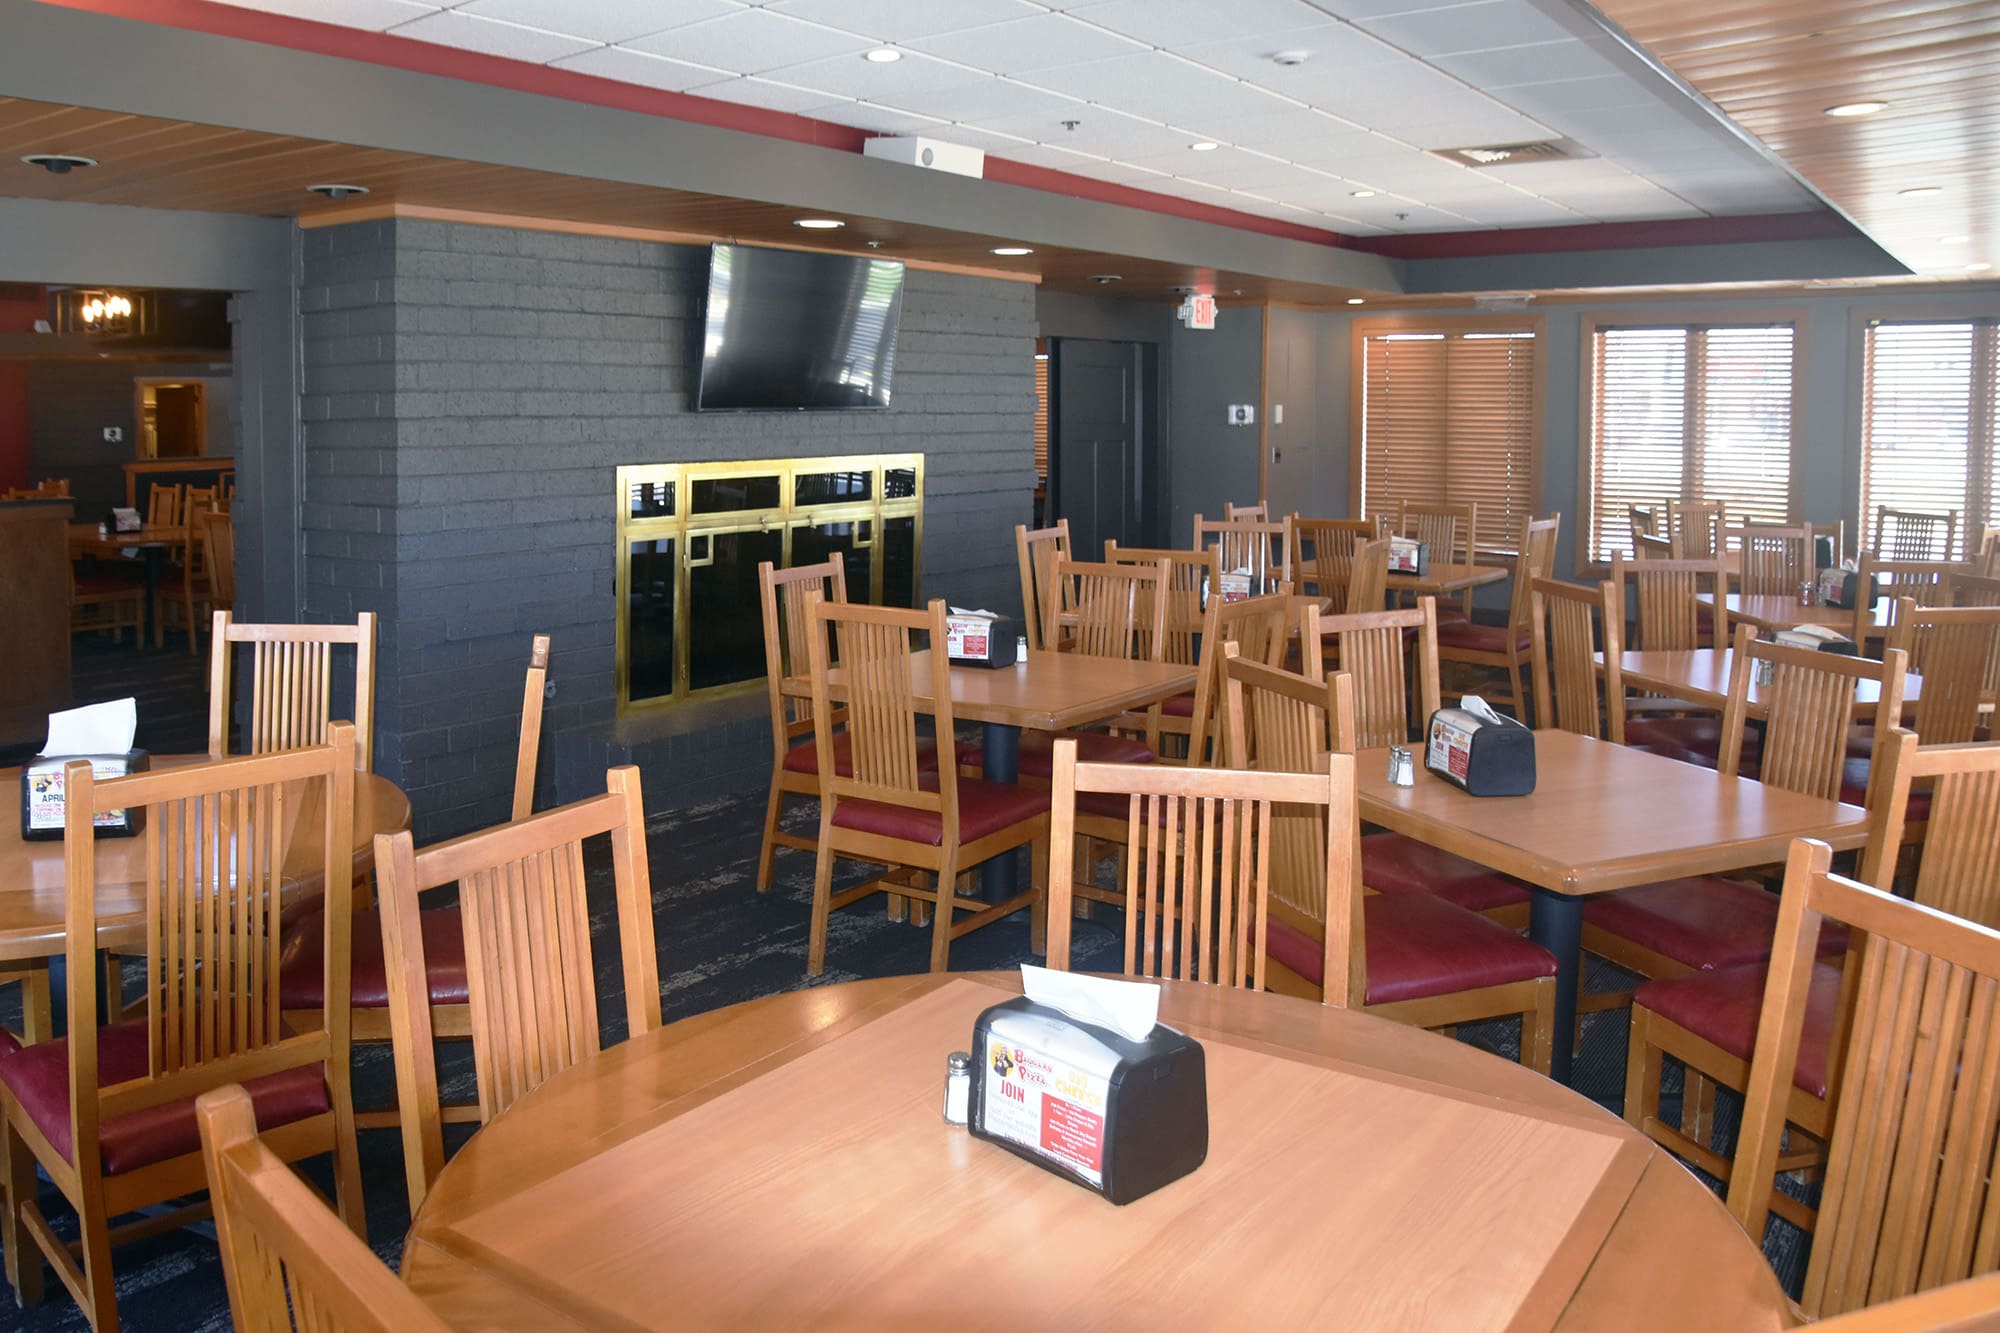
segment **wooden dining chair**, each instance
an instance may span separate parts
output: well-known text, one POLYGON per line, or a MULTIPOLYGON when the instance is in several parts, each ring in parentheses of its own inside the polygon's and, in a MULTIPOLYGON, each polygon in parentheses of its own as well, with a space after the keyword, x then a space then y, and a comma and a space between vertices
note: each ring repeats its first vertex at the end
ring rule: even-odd
POLYGON ((1191 550, 1200 551, 1216 546, 1222 574, 1245 573, 1250 574, 1252 595, 1261 595, 1274 591, 1276 583, 1293 583, 1292 557, 1293 543, 1289 517, 1278 521, 1209 521, 1197 513, 1194 517, 1191 550))
POLYGON ((356 624, 238 624, 231 612, 217 610, 213 618, 210 677, 209 753, 218 757, 230 753, 229 741, 236 644, 252 645, 250 693, 239 738, 243 752, 254 754, 319 742, 324 737, 333 705, 334 649, 353 649, 354 675, 350 706, 357 734, 356 759, 363 771, 371 770, 375 685, 376 617, 374 612, 359 612, 356 624))
POLYGON ((23 1306, 40 1300, 44 1257, 100 1333, 119 1327, 110 1246, 183 1225, 206 1210, 197 1203, 113 1228, 112 1220, 199 1192, 204 1176, 192 1099, 208 1089, 242 1082, 256 1103, 272 1150, 288 1162, 331 1153, 341 1218, 359 1236, 365 1226, 349 1077, 347 991, 356 739, 352 726, 335 722, 321 745, 266 755, 170 767, 98 782, 84 760, 66 766, 65 894, 68 1036, 24 1048, 0 1060, 0 1117, 4 1117, 5 1215, 0 1221, 8 1279, 23 1306), (93 819, 119 808, 141 812, 147 877, 133 889, 144 923, 117 927, 141 934, 147 973, 136 1020, 100 1028, 96 960, 101 929, 93 819), (325 899, 322 981, 331 1003, 305 1023, 282 1022, 277 982, 282 888, 288 879, 316 875, 325 899), (76 1249, 56 1235, 38 1202, 38 1167, 77 1212, 76 1249))
POLYGON ((1678 558, 1673 540, 1668 536, 1640 533, 1633 536, 1633 560, 1638 561, 1655 561, 1672 560, 1678 558))
POLYGON ((209 586, 209 601, 214 609, 233 609, 235 598, 235 553, 233 523, 226 509, 212 508, 198 514, 196 519, 209 586))
POLYGON ((185 488, 183 484, 164 484, 155 482, 148 488, 146 526, 177 527, 184 525, 183 497, 185 488))
POLYGON ((145 599, 144 585, 135 575, 113 568, 100 561, 87 573, 81 573, 71 564, 70 628, 71 634, 110 631, 114 643, 122 642, 124 629, 132 628, 135 646, 142 646, 145 599))
MULTIPOLYGON (((1082 563, 1059 558, 1054 571, 1064 599, 1073 607, 1074 626, 1064 650, 1076 656, 1119 661, 1165 662, 1169 610, 1173 602, 1173 563, 1165 555, 1153 562, 1082 563)), ((1156 704, 1144 710, 1122 714, 1102 723, 1110 730, 1074 730, 1064 733, 1077 741, 1087 762, 1150 762, 1159 750, 1162 708, 1156 704)), ((1054 733, 1029 729, 1021 734, 1017 770, 1024 776, 1046 781, 1051 770, 1054 733)), ((972 744, 960 762, 979 762, 978 745, 972 744)))
POLYGON ((1988 1333, 2000 1325, 2000 1273, 1987 1273, 1846 1313, 1816 1320, 1811 1325, 1828 1333, 1988 1333))
POLYGON ((154 591, 154 647, 162 646, 165 627, 169 619, 178 620, 185 630, 191 655, 199 653, 199 631, 204 617, 216 613, 224 599, 219 598, 208 558, 208 548, 203 521, 210 511, 205 508, 183 510, 185 539, 181 546, 182 559, 154 591), (165 613, 171 609, 176 613, 171 618, 165 613))
POLYGON ((242 1333, 449 1333, 449 1327, 327 1209, 322 1200, 260 1139, 252 1097, 239 1085, 205 1091, 195 1102, 206 1179, 233 1327, 242 1333))
POLYGON ((1559 729, 1624 745, 1625 714, 1621 665, 1624 614, 1615 583, 1606 580, 1594 585, 1578 585, 1538 576, 1529 581, 1531 648, 1535 701, 1534 723, 1537 729, 1559 729), (1603 666, 1600 674, 1595 655, 1601 647, 1603 666))
POLYGON ((1800 587, 1815 580, 1817 575, 1814 545, 1814 528, 1812 524, 1788 525, 1745 524, 1737 532, 1740 540, 1741 562, 1739 589, 1744 596, 1779 596, 1796 598, 1800 587))
MULTIPOLYGON (((912 689, 915 635, 928 634, 933 645, 945 642, 946 603, 936 599, 923 611, 826 603, 810 591, 807 599, 815 625, 808 642, 821 812, 807 972, 817 977, 824 969, 829 914, 878 891, 929 903, 934 910, 931 971, 946 970, 951 941, 1027 907, 1031 910, 1031 945, 1042 950, 1047 862, 1048 791, 1034 787, 996 783, 957 774, 923 774, 917 759, 917 701, 912 689), (958 894, 959 871, 1032 843, 1033 887, 995 904, 958 894), (848 677, 847 724, 854 772, 843 776, 834 763, 830 661, 835 654, 848 677), (830 887, 834 862, 842 858, 885 864, 886 874, 835 894, 830 887)), ((934 650, 929 655, 930 710, 938 737, 955 735, 948 657, 934 650)))
POLYGON ((1770 1204, 1769 1181, 1780 1168, 1784 1132, 1830 923, 1847 928, 1842 990, 1851 1006, 1834 1027, 1829 1046, 1840 1052, 1833 1121, 1812 1247, 1799 1304, 1810 1318, 1839 1314, 1994 1270, 2000 1229, 1993 1193, 1996 1144, 2000 1144, 2000 1042, 1993 1039, 1995 998, 2000 989, 2000 931, 1831 873, 1831 848, 1801 839, 1788 856, 1776 941, 1758 1022, 1729 1206, 1752 1238, 1762 1239, 1770 1204))
MULTIPOLYGON (((1223 746, 1220 723, 1224 694, 1221 645, 1233 642, 1245 658, 1279 664, 1287 651, 1295 612, 1292 598, 1283 591, 1228 604, 1212 597, 1204 611, 1204 626, 1196 671, 1196 688, 1188 699, 1189 744, 1182 762, 1190 766, 1222 766, 1223 746)), ((1180 702, 1170 698, 1162 712, 1171 712, 1180 702)))
POLYGON ((1725 647, 1729 644, 1727 607, 1728 577, 1726 563, 1716 560, 1643 559, 1629 562, 1615 552, 1610 563, 1610 580, 1618 587, 1622 604, 1636 617, 1636 649, 1650 652, 1690 650, 1701 647, 1725 647), (1703 597, 1710 599, 1710 606, 1700 604, 1703 597))
POLYGON ((1233 502, 1225 502, 1225 518, 1230 522, 1247 521, 1263 522, 1270 520, 1268 502, 1260 501, 1253 504, 1237 504, 1233 502))
MULTIPOLYGON (((1123 547, 1113 540, 1105 541, 1105 563, 1150 565, 1162 560, 1168 561, 1169 571, 1166 631, 1162 643, 1162 660, 1173 664, 1200 668, 1210 608, 1221 608, 1221 598, 1209 598, 1210 590, 1218 587, 1219 552, 1213 547, 1205 551, 1123 547)), ((1176 738, 1184 756, 1194 733, 1198 688, 1164 700, 1160 706, 1157 727, 1164 757, 1166 738, 1176 738)))
MULTIPOLYGON (((1264 831, 1272 873, 1266 929, 1269 987, 1427 1028, 1519 1015, 1522 1021, 1520 1060, 1544 1073, 1549 1070, 1556 964, 1552 954, 1506 927, 1431 893, 1364 893, 1367 872, 1348 768, 1346 808, 1333 822, 1300 816, 1288 805, 1274 810, 1264 831), (1343 843, 1339 881, 1320 879, 1332 839, 1343 843)), ((1325 681, 1230 657, 1226 663, 1228 755, 1232 769, 1305 774, 1352 764, 1355 691, 1349 676, 1339 672, 1325 681)))
POLYGON ((1725 533, 1728 527, 1726 502, 1719 500, 1681 500, 1670 498, 1667 502, 1667 529, 1672 544, 1672 558, 1715 559, 1725 555, 1725 533))
POLYGON ((1062 619, 1072 608, 1061 600, 1053 578, 1055 561, 1073 557, 1067 518, 1056 521, 1051 527, 1031 530, 1024 525, 1015 527, 1017 563, 1022 598, 1024 631, 1031 651, 1053 649, 1060 645, 1064 636, 1062 619))
POLYGON ((420 896, 454 882, 458 887, 458 915, 477 1092, 477 1123, 486 1123, 556 1074, 599 1053, 597 985, 583 854, 584 839, 609 834, 628 1037, 640 1036, 661 1024, 659 974, 640 776, 636 766, 609 769, 606 793, 415 851, 409 831, 377 836, 375 849, 405 1168, 413 1213, 444 1163, 434 1041, 433 1005, 418 1002, 431 988, 428 952, 434 938, 420 896))
POLYGON ((1638 540, 1639 536, 1654 537, 1663 537, 1661 510, 1657 507, 1632 505, 1627 508, 1628 531, 1632 541, 1634 558, 1638 558, 1638 540))
POLYGON ((1854 620, 1846 635, 1864 649, 1875 635, 1874 617, 1877 604, 1888 603, 1891 622, 1898 599, 1910 598, 1923 607, 1948 605, 1956 576, 1965 566, 1946 561, 1923 559, 1909 560, 1882 558, 1864 551, 1857 560, 1854 620))
MULTIPOLYGON (((1424 503, 1405 501, 1399 506, 1394 531, 1401 536, 1418 540, 1429 547, 1429 559, 1433 565, 1474 563, 1477 539, 1478 507, 1476 503, 1424 503)), ((1455 597, 1438 602, 1439 623, 1461 618, 1470 619, 1473 591, 1469 588, 1455 597)))
POLYGON ((1372 520, 1299 518, 1293 517, 1293 568, 1295 582, 1302 593, 1334 599, 1344 604, 1357 547, 1376 538, 1376 525, 1372 520))
POLYGON ((1886 560, 1903 561, 1951 561, 1957 554, 1957 537, 1961 514, 1956 510, 1940 513, 1919 511, 1878 504, 1875 509, 1870 552, 1886 560))
POLYGON ((1910 673, 1921 678, 1921 688, 1905 708, 1905 718, 1926 744, 1988 740, 1990 714, 1985 710, 1993 703, 1988 677, 2000 653, 2000 606, 1969 607, 1923 606, 1907 596, 1899 600, 1885 646, 1906 652, 1910 673))
POLYGON ((1387 577, 1390 540, 1386 538, 1375 538, 1354 547, 1342 610, 1349 614, 1360 614, 1384 609, 1387 598, 1387 577))
MULTIPOLYGON (((432 1036, 461 1039, 472 1036, 462 912, 457 903, 424 908, 421 918, 427 972, 432 1036)), ((353 909, 349 973, 350 1039, 356 1044, 381 1044, 393 1041, 389 974, 380 906, 353 909)), ((321 952, 323 906, 287 916, 280 958, 280 995, 287 1021, 311 1021, 323 1003, 321 952)), ((509 818, 515 822, 527 818, 533 811, 550 643, 549 635, 533 637, 525 678, 509 818)), ((398 1128, 402 1122, 394 1105, 356 1112, 361 1128, 398 1128)), ((443 1105, 442 1118, 449 1123, 478 1122, 478 1104, 470 1102, 443 1105)))
MULTIPOLYGON (((1353 733, 1335 736, 1337 750, 1361 750, 1423 742, 1430 718, 1441 706, 1434 598, 1419 597, 1416 607, 1327 617, 1311 604, 1300 608, 1303 675, 1314 680, 1332 671, 1315 653, 1331 642, 1353 692, 1353 733)), ((1372 889, 1391 894, 1430 893, 1515 929, 1527 925, 1530 893, 1522 882, 1447 851, 1399 833, 1384 831, 1364 836, 1361 847, 1365 883, 1372 889)), ((1334 722, 1341 723, 1349 714, 1336 712, 1334 722)))
POLYGON ((1524 518, 1517 538, 1513 582, 1507 623, 1498 627, 1465 619, 1441 623, 1436 627, 1440 663, 1453 663, 1506 673, 1508 703, 1516 717, 1527 721, 1529 696, 1523 684, 1524 670, 1532 664, 1531 587, 1534 579, 1553 570, 1560 519, 1554 516, 1543 520, 1524 518))

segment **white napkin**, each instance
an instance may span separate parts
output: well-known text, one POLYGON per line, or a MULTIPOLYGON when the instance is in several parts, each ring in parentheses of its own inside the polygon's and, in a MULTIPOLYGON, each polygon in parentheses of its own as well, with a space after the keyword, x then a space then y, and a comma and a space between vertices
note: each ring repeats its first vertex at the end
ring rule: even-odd
POLYGON ((1144 1040, 1156 1025, 1160 988, 1154 984, 1111 980, 1022 964, 1021 969, 1024 992, 1030 1000, 1054 1008, 1076 1021, 1110 1029, 1134 1041, 1144 1040))
POLYGON ((998 619, 998 614, 988 610, 982 609, 972 610, 953 606, 948 608, 950 614, 955 616, 974 617, 990 619, 998 619))
POLYGON ((1461 697, 1460 709, 1491 725, 1507 725, 1511 720, 1499 715, 1481 696, 1470 694, 1461 697))
POLYGON ((136 728, 136 698, 127 698, 49 714, 48 737, 40 757, 103 754, 124 754, 132 749, 136 728))

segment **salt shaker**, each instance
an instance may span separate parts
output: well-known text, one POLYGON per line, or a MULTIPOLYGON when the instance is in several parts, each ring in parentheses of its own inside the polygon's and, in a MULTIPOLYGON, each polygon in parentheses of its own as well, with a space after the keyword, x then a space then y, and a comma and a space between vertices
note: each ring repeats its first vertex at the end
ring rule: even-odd
POLYGON ((1810 581, 1802 581, 1799 586, 1798 599, 1800 606, 1810 606, 1814 604, 1814 584, 1810 581))
POLYGON ((1755 683, 1761 686, 1766 686, 1773 683, 1775 671, 1775 664, 1770 658, 1761 658, 1756 660, 1753 673, 1755 683))
POLYGON ((947 1123, 960 1126, 967 1124, 969 1109, 971 1058, 968 1052, 958 1051, 948 1055, 948 1068, 942 1117, 947 1123))
POLYGON ((1414 787, 1414 768, 1412 751, 1408 747, 1390 746, 1387 780, 1392 784, 1401 787, 1414 787))

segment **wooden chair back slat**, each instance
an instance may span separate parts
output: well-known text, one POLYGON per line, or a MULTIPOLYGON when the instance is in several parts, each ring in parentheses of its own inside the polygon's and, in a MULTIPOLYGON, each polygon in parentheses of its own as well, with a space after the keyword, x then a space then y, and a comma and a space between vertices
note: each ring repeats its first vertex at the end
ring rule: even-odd
MULTIPOLYGON (((1233 769, 1308 774, 1325 771, 1330 753, 1327 682, 1236 657, 1233 645, 1225 645, 1226 706, 1224 727, 1228 767, 1233 769)), ((1268 837, 1272 870, 1270 896, 1288 912, 1291 924, 1322 935, 1328 898, 1319 877, 1325 858, 1323 816, 1308 809, 1284 804, 1274 810, 1268 837)))
POLYGON ((1224 745, 1220 724, 1224 697, 1222 644, 1235 643, 1243 659, 1279 664, 1288 644, 1291 599, 1286 593, 1277 593, 1226 604, 1218 597, 1211 597, 1205 613, 1192 714, 1188 765, 1208 765, 1211 744, 1216 764, 1221 765, 1224 745))
POLYGON ((1209 521, 1197 513, 1194 518, 1191 550, 1200 551, 1216 546, 1221 570, 1224 574, 1247 572, 1252 578, 1252 592, 1260 595, 1274 591, 1276 583, 1293 583, 1292 557, 1294 544, 1289 517, 1278 521, 1244 520, 1209 521))
POLYGON ((1340 671, 1351 678, 1355 735, 1335 738, 1336 749, 1360 749, 1406 744, 1411 734, 1411 695, 1414 688, 1419 726, 1427 725, 1440 700, 1435 599, 1425 595, 1414 608, 1327 617, 1311 604, 1301 609, 1301 644, 1307 676, 1317 678, 1326 672, 1319 654, 1327 636, 1336 637, 1340 671), (1412 670, 1406 666, 1405 631, 1414 631, 1416 655, 1412 670))
POLYGON ((1343 611, 1349 614, 1364 614, 1382 609, 1386 601, 1388 564, 1391 542, 1386 538, 1376 538, 1357 545, 1353 553, 1343 611))
MULTIPOLYGON (((1164 560, 1169 568, 1166 627, 1162 645, 1163 661, 1188 667, 1197 663, 1203 623, 1204 603, 1210 589, 1215 587, 1219 564, 1218 553, 1213 547, 1206 551, 1122 547, 1114 540, 1106 540, 1104 554, 1105 564, 1153 565, 1164 560)), ((1141 609, 1150 612, 1150 606, 1142 601, 1141 609)))
POLYGON ((1546 519, 1524 518, 1517 539, 1508 624, 1517 636, 1528 633, 1532 616, 1532 585, 1534 580, 1550 573, 1554 567, 1559 536, 1560 515, 1553 515, 1546 519))
POLYGON ((354 625, 237 624, 229 611, 214 612, 210 677, 209 753, 216 756, 227 755, 236 645, 251 644, 250 696, 245 726, 239 735, 246 753, 257 754, 324 742, 332 714, 333 649, 353 649, 354 677, 351 703, 357 739, 356 760, 364 772, 371 768, 375 683, 376 619, 374 612, 360 612, 354 625))
POLYGON ((1158 629, 1167 622, 1170 566, 1164 558, 1149 565, 1125 563, 1081 563, 1058 558, 1054 576, 1063 587, 1063 598, 1073 607, 1076 623, 1069 647, 1079 655, 1124 660, 1163 660, 1165 642, 1158 629))
POLYGON ((538 634, 531 640, 531 653, 525 679, 520 728, 518 739, 510 818, 517 820, 532 814, 550 646, 550 636, 538 634))
POLYGON ((1617 587, 1622 604, 1636 610, 1636 647, 1649 652, 1692 650, 1704 646, 1722 647, 1729 644, 1726 601, 1728 578, 1725 563, 1715 560, 1642 559, 1629 563, 1615 553, 1611 563, 1611 580, 1617 587), (1710 598, 1711 635, 1702 635, 1699 624, 1704 612, 1697 599, 1705 595, 1710 598))
POLYGON ((1815 579, 1814 529, 1811 524, 1792 526, 1746 524, 1738 530, 1741 547, 1740 591, 1747 596, 1796 596, 1801 585, 1815 579))
POLYGON ((324 1330, 340 1333, 446 1333, 448 1327, 336 1217, 286 1163, 258 1140, 255 1113, 249 1094, 239 1085, 203 1092, 195 1106, 217 1238, 234 1328, 241 1333, 286 1333, 324 1330))
POLYGON ((1957 554, 1956 541, 1961 514, 1956 510, 1940 513, 1911 510, 1877 504, 1874 517, 1872 553, 1882 559, 1894 561, 1950 561, 1957 554))
POLYGON ((1810 1317, 1838 1314, 1993 1270, 2000 1255, 2000 1192, 1993 1187, 2000 1134, 2000 932, 1830 873, 1831 849, 1802 839, 1790 851, 1728 1205, 1754 1236, 1762 1232, 1823 924, 1831 919, 1851 928, 1844 983, 1853 1007, 1834 1044, 1839 1064, 1832 1135, 1801 1306, 1810 1317))
MULTIPOLYGON (((1759 690, 1766 711, 1759 781, 1821 799, 1837 799, 1841 790, 1847 740, 1857 685, 1864 680, 1878 682, 1881 693, 1875 719, 1878 735, 1886 735, 1901 718, 1907 658, 1901 650, 1888 650, 1882 662, 1759 641, 1752 626, 1739 624, 1732 660, 1729 696, 1725 703, 1719 769, 1726 777, 1739 775, 1751 677, 1759 660, 1772 662, 1772 680, 1759 690)), ((1871 796, 1879 772, 1870 774, 1871 796)))
POLYGON ((1530 617, 1537 724, 1623 744, 1623 684, 1620 666, 1623 620, 1616 584, 1609 580, 1593 585, 1581 586, 1544 578, 1532 579, 1530 617), (1600 678, 1594 655, 1601 648, 1605 663, 1600 704, 1600 678))
POLYGON ((1020 524, 1015 529, 1018 569, 1023 609, 1023 622, 1030 649, 1037 651, 1057 648, 1062 640, 1061 617, 1074 608, 1061 598, 1062 590, 1055 577, 1056 563, 1073 557, 1068 521, 1065 517, 1048 528, 1031 530, 1020 524))
MULTIPOLYGON (((760 606, 763 626, 767 697, 771 711, 775 764, 782 768, 790 744, 812 731, 812 702, 809 694, 785 692, 784 681, 805 676, 808 670, 808 642, 813 623, 806 601, 813 592, 835 604, 845 604, 847 597, 843 555, 834 551, 825 562, 779 570, 770 562, 760 562, 758 569, 760 606)), ((836 724, 845 719, 836 715, 836 724)))
POLYGON ((1271 910, 1273 814, 1285 806, 1315 809, 1344 835, 1328 838, 1323 873, 1326 884, 1358 882, 1352 758, 1336 756, 1324 775, 1076 762, 1074 740, 1056 741, 1053 771, 1047 966, 1067 970, 1070 959, 1076 793, 1118 793, 1130 798, 1124 870, 1126 973, 1263 990, 1267 967, 1266 939, 1271 910))
POLYGON ((1906 652, 1911 673, 1922 678, 1922 687, 1912 704, 1917 732, 1929 744, 1977 740, 1985 725, 1984 706, 1992 701, 1988 680, 2000 655, 2000 607, 1928 607, 1906 597, 1899 599, 1886 645, 1906 652))
POLYGON ((661 1026, 660 993, 639 770, 628 766, 607 772, 607 793, 415 851, 408 832, 378 836, 375 844, 407 1178, 414 1210, 442 1163, 442 1139, 419 896, 447 884, 458 884, 480 1120, 485 1123, 558 1073, 599 1053, 600 1041, 583 852, 586 838, 609 834, 629 1035, 636 1036, 661 1026))
POLYGON ((1252 504, 1239 504, 1232 502, 1225 502, 1225 518, 1230 522, 1253 521, 1261 522, 1269 519, 1268 503, 1263 501, 1252 504))
POLYGON ((1432 563, 1471 563, 1477 536, 1477 504, 1426 503, 1404 502, 1399 510, 1395 531, 1401 535, 1413 538, 1428 545, 1432 563))

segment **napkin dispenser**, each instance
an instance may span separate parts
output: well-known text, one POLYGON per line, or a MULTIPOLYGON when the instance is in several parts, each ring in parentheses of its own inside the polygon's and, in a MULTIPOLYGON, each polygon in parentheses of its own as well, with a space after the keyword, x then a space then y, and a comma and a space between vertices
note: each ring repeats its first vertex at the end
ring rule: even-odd
POLYGON ((1465 696, 1459 708, 1442 708, 1433 713, 1428 724, 1425 763, 1428 770, 1475 796, 1518 796, 1533 793, 1536 783, 1536 755, 1532 731, 1519 722, 1498 714, 1476 696, 1465 696))
POLYGON ((969 1132, 1119 1204, 1127 1204, 1195 1170, 1205 1159, 1208 1143, 1205 1055, 1199 1042, 1157 1023, 1143 1040, 1131 1040, 1110 1029, 1076 1021, 1056 1009, 1022 997, 987 1008, 975 1022, 969 1132))
POLYGON ((1430 549, 1427 543, 1404 537, 1391 537, 1388 554, 1388 573, 1423 576, 1428 574, 1431 560, 1430 549))
MULTIPOLYGON (((21 769, 21 835, 24 840, 61 840, 65 832, 65 765, 80 761, 88 761, 97 780, 124 776, 149 769, 149 752, 136 749, 120 754, 70 755, 39 757, 29 760, 21 769)), ((143 807, 100 812, 94 819, 94 834, 98 837, 126 837, 135 835, 143 825, 143 807)))
POLYGON ((1013 618, 982 611, 964 611, 954 608, 946 616, 946 651, 951 664, 992 668, 1010 667, 1016 663, 1018 642, 1022 631, 1021 623, 1013 618))

